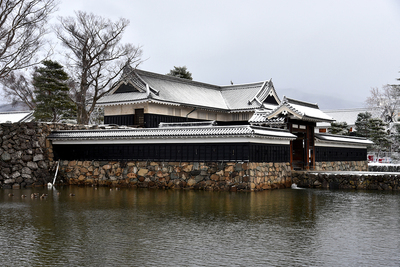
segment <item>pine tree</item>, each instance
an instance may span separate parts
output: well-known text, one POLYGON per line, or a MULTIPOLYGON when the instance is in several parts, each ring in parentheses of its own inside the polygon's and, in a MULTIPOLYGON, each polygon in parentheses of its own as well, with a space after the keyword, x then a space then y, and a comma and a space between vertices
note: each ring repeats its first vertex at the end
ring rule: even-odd
POLYGON ((329 129, 329 133, 333 134, 344 135, 349 135, 349 132, 350 128, 346 122, 333 122, 332 121, 331 126, 329 129))
POLYGON ((372 117, 372 114, 368 112, 364 112, 366 113, 359 113, 357 117, 357 119, 355 123, 356 133, 356 135, 362 137, 367 137, 367 139, 370 135, 369 121, 372 117))
POLYGON ((36 107, 34 113, 34 117, 39 121, 45 121, 58 122, 62 119, 70 119, 76 117, 76 106, 72 101, 68 94, 69 90, 67 83, 69 78, 67 73, 63 70, 63 66, 56 62, 49 60, 47 60, 42 63, 44 67, 37 68, 33 76, 33 81, 36 107))
POLYGON ((165 75, 177 77, 185 79, 192 80, 192 73, 191 73, 188 71, 186 66, 180 67, 178 67, 174 66, 174 69, 170 70, 170 72, 165 75))
POLYGON ((389 135, 386 130, 386 125, 381 119, 375 118, 370 118, 369 121, 370 134, 369 139, 374 142, 374 147, 378 152, 387 150, 390 146, 391 145, 391 141, 389 137, 389 135))
POLYGON ((368 138, 370 140, 374 143, 373 149, 378 152, 379 157, 379 152, 387 150, 391 146, 391 142, 390 137, 386 129, 386 125, 381 119, 372 117, 371 113, 365 112, 367 113, 362 113, 358 114, 357 120, 355 124, 356 126, 356 132, 357 136, 368 138))

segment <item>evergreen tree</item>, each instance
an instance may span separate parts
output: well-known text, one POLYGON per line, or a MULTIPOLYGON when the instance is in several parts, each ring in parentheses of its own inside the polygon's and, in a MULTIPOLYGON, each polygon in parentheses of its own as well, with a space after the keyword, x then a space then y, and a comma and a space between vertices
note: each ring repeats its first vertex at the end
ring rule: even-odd
POLYGON ((377 118, 372 118, 372 114, 367 112, 358 114, 357 120, 355 124, 356 126, 356 132, 357 136, 363 137, 367 138, 373 142, 374 142, 373 149, 378 152, 384 151, 391 147, 391 142, 390 137, 386 129, 386 125, 381 119, 377 118))
POLYGON ((370 134, 369 139, 374 142, 374 149, 378 151, 378 152, 387 150, 390 147, 391 143, 389 136, 389 135, 386 130, 386 125, 381 119, 375 118, 373 118, 369 119, 370 134))
POLYGON ((333 122, 332 121, 331 126, 329 129, 329 133, 333 134, 344 135, 349 135, 349 132, 350 128, 346 122, 333 122))
POLYGON ((357 117, 357 119, 355 123, 356 133, 356 135, 362 137, 367 137, 367 139, 370 135, 369 121, 372 117, 372 114, 368 112, 364 112, 366 113, 359 113, 357 117))
POLYGON ((33 80, 36 107, 34 113, 35 120, 57 122, 63 119, 70 119, 76 117, 76 106, 72 101, 68 94, 69 90, 67 83, 69 78, 67 74, 59 63, 48 60, 43 62, 44 67, 37 68, 34 73, 33 80))
POLYGON ((180 67, 178 67, 174 66, 174 69, 170 70, 170 72, 165 75, 172 76, 185 79, 192 80, 192 73, 191 73, 188 71, 186 66, 180 67))
POLYGON ((394 146, 394 149, 398 151, 400 150, 400 124, 394 124, 391 129, 390 133, 391 139, 392 137, 392 142, 394 146))

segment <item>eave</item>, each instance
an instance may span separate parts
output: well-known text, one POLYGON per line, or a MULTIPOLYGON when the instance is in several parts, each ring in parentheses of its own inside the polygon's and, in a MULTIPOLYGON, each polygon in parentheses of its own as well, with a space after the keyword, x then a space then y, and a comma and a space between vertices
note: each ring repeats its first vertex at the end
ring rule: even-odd
POLYGON ((71 131, 55 131, 50 134, 48 138, 55 144, 66 144, 105 143, 155 143, 153 142, 161 143, 165 142, 174 143, 189 142, 187 143, 206 142, 215 143, 238 142, 271 143, 288 144, 297 137, 287 131, 268 129, 262 127, 240 126, 213 126, 211 127, 185 127, 163 128, 131 129, 95 130, 71 131))

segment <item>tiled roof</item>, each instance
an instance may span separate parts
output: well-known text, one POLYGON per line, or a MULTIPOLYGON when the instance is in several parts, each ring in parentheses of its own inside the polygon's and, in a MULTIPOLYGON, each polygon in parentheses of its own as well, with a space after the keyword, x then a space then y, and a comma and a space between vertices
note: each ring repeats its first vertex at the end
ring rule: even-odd
POLYGON ((143 101, 157 101, 158 103, 173 104, 197 107, 207 109, 222 110, 226 112, 252 110, 262 107, 262 103, 270 94, 277 98, 276 92, 273 87, 272 81, 235 85, 223 86, 218 86, 189 80, 145 71, 136 69, 132 70, 130 74, 123 77, 128 80, 141 92, 135 92, 114 94, 116 88, 108 95, 101 98, 97 103, 99 105, 115 105, 120 104, 135 103, 143 101))
POLYGON ((108 95, 102 98, 97 102, 98 104, 109 103, 118 104, 129 103, 134 100, 137 102, 147 100, 147 94, 142 92, 130 92, 126 93, 114 94, 108 95))
POLYGON ((338 143, 351 144, 366 145, 368 146, 373 144, 373 142, 365 138, 356 137, 352 136, 337 135, 327 134, 315 133, 315 136, 318 142, 333 142, 338 143))
POLYGON ((256 110, 255 112, 249 121, 252 124, 260 125, 258 124, 275 125, 282 124, 285 122, 285 118, 288 114, 292 116, 302 120, 315 121, 332 121, 333 119, 320 110, 319 111, 318 105, 297 100, 291 99, 284 97, 283 101, 275 109, 271 110, 264 109, 256 110), (281 116, 281 114, 284 115, 286 116, 281 116))
POLYGON ((280 105, 267 116, 269 119, 275 117, 283 112, 284 114, 291 113, 295 117, 304 120, 319 122, 320 121, 333 121, 333 119, 329 116, 320 110, 317 104, 314 104, 306 102, 296 100, 284 97, 284 98, 280 105))
MULTIPOLYGON (((368 112, 372 113, 374 111, 368 108, 353 108, 355 109, 350 109, 330 110, 324 111, 327 115, 331 116, 337 122, 345 122, 350 126, 354 126, 357 119, 358 114, 368 112)), ((331 127, 330 123, 318 123, 319 128, 320 127, 331 127)))
MULTIPOLYGON (((221 94, 227 106, 227 109, 232 110, 240 110, 253 109, 261 107, 261 104, 255 101, 250 101, 258 92, 262 87, 264 83, 262 81, 257 83, 248 84, 240 85, 234 85, 230 86, 222 87, 221 94)), ((264 88, 263 90, 268 90, 268 88, 264 88)))
POLYGON ((254 124, 258 124, 277 125, 281 125, 285 123, 285 117, 279 117, 268 119, 267 116, 269 112, 262 112, 256 111, 251 118, 250 117, 249 123, 254 124))
POLYGON ((32 120, 33 118, 33 111, 12 111, 8 112, 1 112, 0 115, 0 123, 4 123, 11 122, 9 123, 22 122, 28 122, 32 120))
POLYGON ((281 130, 276 130, 267 128, 247 126, 210 126, 204 127, 191 126, 187 127, 169 127, 155 128, 133 129, 94 130, 70 131, 53 131, 47 138, 51 140, 74 140, 97 139, 132 139, 155 138, 187 138, 210 137, 254 137, 280 139, 293 139, 296 137, 287 131, 281 130))

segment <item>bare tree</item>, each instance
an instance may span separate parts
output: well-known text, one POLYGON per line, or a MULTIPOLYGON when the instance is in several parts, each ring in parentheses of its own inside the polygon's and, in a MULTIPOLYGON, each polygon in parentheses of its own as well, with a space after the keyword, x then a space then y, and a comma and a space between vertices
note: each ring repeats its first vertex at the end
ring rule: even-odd
POLYGON ((367 98, 366 102, 369 107, 375 109, 379 112, 379 117, 383 120, 388 123, 396 121, 396 117, 400 104, 400 91, 399 85, 391 85, 387 84, 382 87, 382 90, 379 90, 379 88, 372 88, 370 92, 370 97, 367 98))
POLYGON ((25 68, 41 62, 32 62, 36 54, 41 48, 43 44, 43 38, 47 30, 46 25, 50 15, 56 8, 57 4, 56 0, 0 0, 0 78, 6 77, 11 71, 25 68))
POLYGON ((23 73, 16 71, 14 71, 9 73, 6 77, 0 79, 0 82, 3 86, 3 91, 5 99, 7 100, 14 106, 20 103, 22 103, 31 110, 35 110, 34 95, 34 88, 31 82, 31 75, 26 75, 23 73))
POLYGON ((123 33, 129 24, 128 20, 122 18, 115 22, 90 13, 78 11, 75 18, 71 17, 59 17, 60 23, 56 29, 57 35, 69 52, 67 53, 68 61, 67 66, 71 67, 70 74, 77 84, 77 88, 75 100, 78 107, 78 123, 85 124, 89 122, 90 116, 94 110, 98 99, 110 91, 115 84, 125 65, 129 64, 135 68, 142 62, 141 58, 142 52, 141 47, 137 47, 131 44, 120 44, 123 33))

